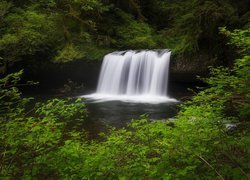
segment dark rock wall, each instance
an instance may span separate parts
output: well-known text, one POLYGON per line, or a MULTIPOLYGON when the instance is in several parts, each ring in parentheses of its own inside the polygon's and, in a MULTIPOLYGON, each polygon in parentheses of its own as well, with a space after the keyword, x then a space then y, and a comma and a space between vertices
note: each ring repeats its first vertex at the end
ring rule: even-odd
POLYGON ((199 81, 196 76, 207 77, 209 73, 209 66, 213 66, 216 64, 217 58, 209 55, 207 54, 200 54, 195 56, 182 58, 183 57, 172 57, 171 61, 170 62, 170 81, 181 82, 191 82, 189 83, 195 82, 199 82, 199 81))

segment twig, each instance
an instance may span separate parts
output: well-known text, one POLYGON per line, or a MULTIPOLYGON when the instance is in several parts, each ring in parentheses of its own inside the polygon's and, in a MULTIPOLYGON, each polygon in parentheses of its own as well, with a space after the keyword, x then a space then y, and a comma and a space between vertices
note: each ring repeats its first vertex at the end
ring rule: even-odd
POLYGON ((237 165, 239 169, 242 173, 243 174, 248 178, 249 178, 249 177, 245 171, 240 167, 240 165, 234 157, 232 159, 229 155, 225 154, 223 155, 227 156, 234 164, 235 162, 235 165, 237 165))
POLYGON ((24 116, 30 115, 29 114, 33 111, 34 111, 35 108, 33 108, 29 110, 24 116))
POLYGON ((223 176, 209 163, 202 157, 198 155, 195 155, 199 158, 204 162, 212 169, 213 169, 220 178, 220 179, 224 180, 223 176))

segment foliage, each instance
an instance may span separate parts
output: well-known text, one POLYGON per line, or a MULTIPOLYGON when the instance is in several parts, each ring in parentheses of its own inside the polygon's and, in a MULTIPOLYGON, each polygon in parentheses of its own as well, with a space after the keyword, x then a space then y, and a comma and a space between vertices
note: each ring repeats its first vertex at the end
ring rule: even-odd
POLYGON ((33 1, 10 1, 5 0, 0 2, 0 49, 1 65, 7 67, 12 65, 17 61, 26 61, 31 59, 33 63, 50 60, 59 63, 67 62, 75 60, 100 60, 105 53, 110 52, 114 49, 144 49, 151 48, 171 49, 176 55, 189 55, 203 50, 208 51, 216 55, 222 52, 217 50, 226 48, 221 43, 221 38, 218 34, 218 27, 225 26, 234 27, 247 27, 249 11, 245 7, 248 5, 246 0, 240 0, 239 4, 229 0, 208 0, 204 1, 192 0, 175 1, 169 0, 147 0, 143 1, 133 0, 126 1, 116 0, 65 0, 61 1, 51 0, 47 1, 43 0, 33 1))
POLYGON ((126 24, 117 29, 117 35, 121 37, 120 38, 118 44, 121 44, 121 46, 134 49, 152 48, 156 47, 156 43, 153 36, 152 35, 152 29, 144 23, 142 22, 136 22, 130 21, 130 23, 128 25, 126 24), (126 28, 123 27, 126 26, 126 28))
MULTIPOLYGON (((1 90, 0 91, 1 96, 0 100, 1 104, 0 111, 1 109, 0 122, 0 160, 0 178, 17 178, 21 177, 26 178, 34 176, 43 176, 42 173, 44 166, 38 159, 39 159, 55 151, 61 147, 67 139, 70 139, 77 135, 73 130, 69 132, 69 128, 66 128, 68 123, 73 119, 76 120, 84 119, 86 115, 86 111, 85 106, 80 98, 74 101, 70 100, 61 100, 57 99, 49 100, 44 103, 37 103, 34 108, 27 109, 28 104, 32 98, 22 98, 20 93, 16 86, 20 85, 18 82, 23 71, 8 75, 0 81, 1 90)), ((46 172, 47 174, 51 172, 46 172)))
POLYGON ((221 32, 230 38, 230 42, 229 43, 230 45, 234 45, 236 47, 241 58, 236 60, 235 65, 233 71, 236 75, 236 80, 230 83, 234 83, 235 87, 231 90, 235 90, 234 95, 233 93, 232 101, 237 105, 236 109, 238 109, 240 113, 246 115, 246 116, 250 114, 249 107, 250 107, 248 102, 250 101, 250 73, 249 75, 250 67, 250 57, 249 53, 250 47, 250 31, 249 29, 243 30, 235 30, 232 32, 229 31, 225 28, 221 28, 221 32))
POLYGON ((77 1, 66 1, 60 2, 52 0, 53 1, 41 1, 36 2, 26 1, 24 6, 19 2, 7 3, 5 0, 0 6, 4 9, 1 16, 5 17, 1 20, 4 25, 0 27, 0 53, 5 63, 8 64, 18 60, 22 60, 31 55, 35 57, 39 54, 41 54, 49 59, 56 59, 56 61, 67 62, 76 59, 83 58, 86 51, 82 48, 80 49, 81 45, 91 42, 94 44, 92 36, 96 34, 96 21, 100 15, 102 13, 108 10, 108 6, 104 6, 99 0, 77 1))
POLYGON ((236 46, 239 50, 240 48, 240 53, 244 55, 247 55, 250 49, 250 31, 249 29, 243 30, 238 30, 240 29, 235 30, 232 32, 228 31, 225 27, 221 28, 220 29, 221 33, 231 38, 229 43, 228 44, 236 46))
MULTIPOLYGON (((166 37, 169 46, 178 54, 193 53, 203 49, 206 43, 205 49, 213 50, 214 45, 217 49, 218 39, 218 27, 233 23, 237 18, 235 10, 229 1, 216 1, 212 0, 206 1, 191 0, 187 0, 182 2, 174 4, 164 10, 165 13, 170 12, 173 17, 179 17, 172 20, 172 26, 162 31, 166 37), (186 8, 180 8, 184 6, 186 8)), ((161 7, 165 7, 169 2, 164 0, 164 5, 161 7)))
POLYGON ((71 44, 67 45, 66 45, 63 49, 59 51, 58 55, 55 57, 54 62, 68 62, 73 60, 77 60, 83 58, 84 56, 84 54, 71 44))
POLYGON ((51 16, 38 12, 31 10, 18 10, 15 14, 11 14, 7 16, 4 20, 8 28, 3 28, 5 33, 1 36, 0 43, 0 51, 5 61, 15 61, 19 59, 25 55, 34 55, 38 52, 45 52, 49 50, 49 48, 53 47, 53 44, 56 43, 57 32, 54 31, 56 25, 51 16))

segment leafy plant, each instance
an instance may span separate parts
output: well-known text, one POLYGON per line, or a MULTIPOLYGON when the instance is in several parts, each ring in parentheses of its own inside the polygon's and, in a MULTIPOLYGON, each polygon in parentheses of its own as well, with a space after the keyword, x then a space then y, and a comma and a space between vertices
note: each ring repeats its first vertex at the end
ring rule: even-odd
POLYGON ((73 139, 76 137, 80 137, 80 133, 74 133, 73 129, 70 133, 67 125, 72 119, 77 120, 86 118, 86 110, 81 98, 73 101, 69 99, 65 100, 53 99, 43 103, 37 103, 34 108, 28 109, 27 106, 30 102, 31 98, 22 98, 20 91, 15 87, 22 84, 18 84, 22 71, 17 73, 11 74, 0 80, 0 87, 1 85, 0 94, 1 96, 0 100, 1 104, 0 127, 0 178, 17 178, 21 177, 26 178, 36 176, 44 176, 51 175, 54 173, 53 169, 48 169, 48 171, 43 173, 45 166, 39 159, 44 159, 44 157, 58 150, 63 146, 67 139, 73 139))

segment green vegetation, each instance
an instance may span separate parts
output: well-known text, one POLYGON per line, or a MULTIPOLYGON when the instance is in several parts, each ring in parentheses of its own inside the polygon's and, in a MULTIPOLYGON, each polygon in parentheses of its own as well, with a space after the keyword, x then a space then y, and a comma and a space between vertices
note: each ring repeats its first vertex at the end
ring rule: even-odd
POLYGON ((51 0, 47 1, 41 0, 36 1, 24 0, 15 1, 9 0, 4 0, 0 2, 0 44, 1 64, 5 66, 5 70, 16 61, 35 63, 39 61, 66 62, 74 60, 100 60, 108 52, 119 49, 137 49, 170 48, 177 56, 194 54, 200 51, 204 51, 219 56, 226 48, 222 42, 223 38, 218 32, 218 27, 228 26, 232 29, 240 28, 249 26, 249 12, 247 8, 248 0, 240 0, 236 2, 232 0, 185 0, 176 2, 171 0, 131 0, 126 2, 119 0, 61 0, 63 1, 51 0))
POLYGON ((17 88, 21 73, 23 72, 13 73, 0 80, 0 97, 1 104, 0 109, 1 113, 0 120, 1 123, 0 128, 0 139, 1 141, 0 146, 1 158, 0 167, 0 178, 31 178, 34 176, 38 177, 39 175, 46 177, 54 169, 46 168, 48 162, 46 158, 55 152, 62 150, 61 146, 70 141, 68 139, 80 138, 79 133, 74 132, 74 129, 67 128, 67 126, 72 120, 77 121, 83 120, 86 115, 86 111, 85 106, 80 99, 70 102, 70 100, 62 100, 56 99, 50 100, 45 103, 37 103, 33 108, 28 108, 28 104, 33 98, 22 98, 21 94, 17 88))
POLYGON ((248 179, 250 170, 249 165, 250 154, 249 149, 250 144, 249 131, 249 104, 250 98, 249 83, 250 61, 249 51, 250 43, 250 30, 236 30, 231 32, 222 27, 221 33, 231 38, 230 44, 234 45, 238 48, 239 58, 235 62, 234 69, 224 68, 211 69, 212 74, 210 78, 205 79, 209 87, 202 90, 190 100, 182 105, 181 110, 174 121, 165 121, 149 120, 145 114, 140 120, 135 120, 131 122, 128 129, 117 130, 113 129, 107 134, 102 134, 102 140, 87 140, 85 133, 76 132, 73 127, 69 125, 71 121, 83 121, 86 116, 86 110, 84 104, 81 100, 64 100, 54 99, 44 103, 38 103, 30 109, 30 98, 22 98, 21 94, 17 88, 22 72, 11 74, 0 80, 0 99, 1 103, 0 128, 0 160, 0 166, 1 178, 8 179, 130 179, 215 179, 248 179), (238 125, 230 130, 230 123, 238 125))

